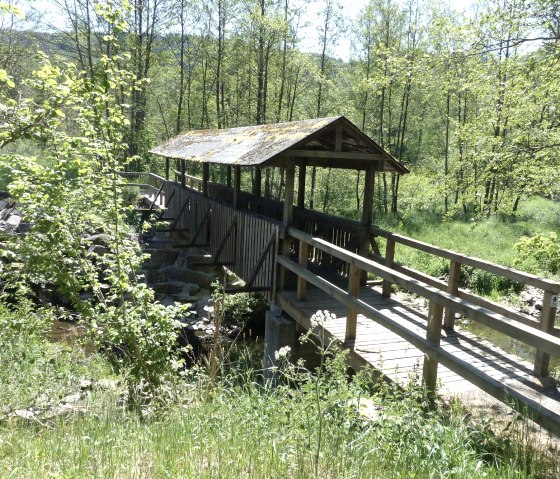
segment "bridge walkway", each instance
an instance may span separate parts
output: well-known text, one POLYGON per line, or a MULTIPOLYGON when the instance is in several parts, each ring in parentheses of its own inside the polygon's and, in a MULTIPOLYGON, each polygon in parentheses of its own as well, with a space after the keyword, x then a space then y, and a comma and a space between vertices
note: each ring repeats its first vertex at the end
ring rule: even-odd
MULTIPOLYGON (((367 365, 379 371, 387 378, 404 386, 421 381, 424 356, 423 352, 389 329, 362 314, 358 314, 356 339, 345 340, 347 309, 342 303, 333 300, 326 293, 310 285, 306 299, 298 302, 295 290, 282 290, 277 298, 282 309, 300 323, 309 326, 311 316, 318 310, 328 310, 336 315, 336 319, 329 321, 323 325, 327 332, 349 349, 351 363, 357 368, 367 365)), ((451 331, 442 331, 440 347, 457 360, 463 362, 502 386, 506 390, 512 389, 560 418, 560 393, 533 375, 533 366, 530 362, 503 350, 464 329, 457 328, 451 331)), ((427 311, 419 311, 410 304, 403 303, 401 299, 383 298, 379 287, 362 286, 359 293, 359 298, 387 317, 397 322, 418 338, 425 338, 427 333, 427 311)), ((480 392, 480 388, 444 365, 440 365, 437 373, 440 384, 438 391, 443 397, 467 398, 480 392)))

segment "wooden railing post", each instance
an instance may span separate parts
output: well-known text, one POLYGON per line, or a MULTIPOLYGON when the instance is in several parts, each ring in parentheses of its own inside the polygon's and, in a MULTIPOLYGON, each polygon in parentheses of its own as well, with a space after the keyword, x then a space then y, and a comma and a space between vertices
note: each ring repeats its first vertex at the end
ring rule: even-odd
MULTIPOLYGON (((308 260, 308 245, 305 241, 299 240, 299 263, 302 267, 307 268, 308 260)), ((297 284, 297 300, 302 301, 306 299, 306 294, 307 284, 306 280, 302 277, 298 275, 297 284)))
POLYGON ((241 168, 238 166, 234 166, 234 181, 233 202, 233 206, 235 209, 239 209, 241 205, 241 168))
POLYGON ((165 179, 168 180, 169 180, 170 170, 170 158, 168 157, 166 157, 165 170, 165 179))
MULTIPOLYGON (((283 211, 282 226, 284 230, 284 236, 282 239, 280 251, 283 256, 290 257, 291 241, 287 232, 289 227, 293 225, 293 205, 295 181, 295 167, 293 163, 285 168, 285 194, 283 211)), ((287 289, 288 271, 283 267, 279 267, 279 278, 278 285, 280 289, 287 289)))
MULTIPOLYGON (((447 292, 457 297, 459 286, 460 275, 461 269, 461 263, 452 260, 450 264, 448 285, 447 286, 447 292)), ((455 312, 451 309, 448 306, 445 310, 444 321, 443 326, 446 331, 450 331, 454 329, 455 321, 455 312)))
MULTIPOLYGON (((557 295, 548 291, 544 291, 543 298, 541 318, 539 326, 541 331, 551 334, 553 333, 558 299, 557 295)), ((549 371, 550 354, 538 349, 537 348, 535 356, 534 369, 534 374, 538 376, 547 376, 549 371)))
POLYGON ((186 160, 181 160, 180 167, 180 173, 181 177, 180 182, 181 180, 181 185, 184 189, 186 186, 186 180, 185 176, 186 172, 186 167, 185 162, 186 164, 186 160))
POLYGON ((204 162, 206 163, 203 163, 203 168, 202 189, 202 193, 205 198, 208 197, 208 192, 209 172, 209 163, 204 162))
MULTIPOLYGON (((387 239, 386 245, 385 262, 385 266, 391 268, 394 266, 395 246, 395 241, 391 240, 392 239, 387 239)), ((382 290, 382 297, 389 298, 391 294, 392 283, 388 280, 384 280, 382 290)))
MULTIPOLYGON (((348 288, 348 293, 358 299, 360 288, 361 269, 356 264, 350 264, 350 268, 348 277, 349 281, 348 288)), ((357 312, 353 307, 348 307, 345 337, 345 341, 356 340, 357 318, 357 312)))
MULTIPOLYGON (((436 346, 440 346, 443 312, 443 307, 433 301, 430 301, 428 319, 426 339, 431 342, 436 346)), ((437 360, 433 359, 427 354, 425 354, 423 368, 423 383, 428 392, 432 397, 435 396, 437 387, 437 372, 438 364, 437 360)))

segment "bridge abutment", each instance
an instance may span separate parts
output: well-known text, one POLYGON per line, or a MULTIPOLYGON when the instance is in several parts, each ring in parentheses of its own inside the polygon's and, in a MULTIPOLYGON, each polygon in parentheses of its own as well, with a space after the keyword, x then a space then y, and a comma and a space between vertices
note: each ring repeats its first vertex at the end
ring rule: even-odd
POLYGON ((316 345, 311 341, 301 342, 300 338, 305 334, 305 330, 292 318, 275 305, 272 305, 270 310, 266 312, 265 335, 264 365, 267 377, 274 380, 276 377, 276 369, 282 361, 282 352, 289 348, 288 356, 290 361, 296 363, 299 359, 303 360, 303 364, 307 369, 312 370, 319 366, 321 358, 316 345))

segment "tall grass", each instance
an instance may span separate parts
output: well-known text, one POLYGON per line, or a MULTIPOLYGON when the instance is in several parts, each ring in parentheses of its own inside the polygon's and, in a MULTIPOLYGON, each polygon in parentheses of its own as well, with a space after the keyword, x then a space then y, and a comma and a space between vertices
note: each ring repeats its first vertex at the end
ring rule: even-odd
POLYGON ((557 466, 544 460, 544 455, 516 442, 499 440, 488 429, 475 426, 459 408, 428 413, 423 408, 423 392, 412 388, 402 392, 383 383, 373 383, 364 372, 350 382, 346 379, 344 358, 338 355, 327 359, 323 378, 305 373, 276 388, 267 387, 249 352, 241 350, 229 355, 229 362, 223 364, 211 394, 206 394, 208 375, 201 369, 188 370, 183 381, 172 386, 180 399, 162 411, 147 411, 144 416, 128 411, 122 390, 101 387, 101 380, 111 374, 97 355, 86 357, 77 350, 57 350, 35 339, 28 345, 25 339, 15 344, 10 353, 0 348, 2 388, 9 384, 10 394, 2 397, 0 408, 0 477, 5 478, 299 478, 410 478, 414 477, 497 478, 543 477, 544 472, 559 473, 557 466), (91 379, 92 385, 76 408, 49 415, 47 406, 36 418, 25 419, 9 413, 16 408, 32 406, 45 390, 53 398, 61 398, 85 379, 91 379), (362 416, 360 404, 369 406, 369 418, 362 416))
MULTIPOLYGON (((532 236, 538 233, 560 232, 560 203, 542 198, 531 198, 522 203, 517 215, 500 215, 482 219, 461 215, 446 219, 439 212, 429 211, 409 212, 403 216, 379 218, 379 225, 434 245, 509 266, 513 266, 515 255, 513 246, 523 236, 532 236)), ((403 246, 397 256, 413 262, 415 257, 421 262, 422 256, 403 246)))

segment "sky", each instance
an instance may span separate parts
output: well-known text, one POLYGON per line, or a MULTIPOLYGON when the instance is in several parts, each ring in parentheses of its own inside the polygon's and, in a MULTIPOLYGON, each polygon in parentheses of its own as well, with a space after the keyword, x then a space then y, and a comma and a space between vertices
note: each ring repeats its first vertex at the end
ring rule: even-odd
MULTIPOLYGON (((302 39, 299 46, 302 51, 309 52, 320 53, 320 46, 318 40, 317 28, 321 20, 321 14, 323 2, 319 0, 313 0, 308 2, 307 11, 305 18, 307 22, 307 26, 300 28, 300 35, 302 39)), ((342 12, 346 18, 349 25, 346 29, 347 33, 342 33, 339 38, 337 45, 331 50, 330 54, 345 61, 349 60, 351 53, 351 45, 350 38, 351 24, 358 16, 360 12, 369 0, 342 0, 343 9, 342 12)), ((42 21, 45 26, 49 24, 59 27, 63 27, 63 20, 57 16, 50 0, 35 0, 33 9, 37 12, 42 12, 42 21)), ((451 9, 467 14, 474 0, 441 0, 440 3, 447 3, 451 9)))
MULTIPOLYGON (((322 2, 309 2, 307 18, 309 22, 308 26, 301 29, 302 40, 300 46, 301 50, 308 52, 320 53, 320 48, 317 41, 317 27, 320 21, 322 2)), ((350 32, 351 26, 348 29, 348 34, 342 34, 339 39, 338 43, 332 51, 334 56, 345 61, 349 60, 351 52, 350 32)), ((342 3, 347 6, 343 11, 344 16, 347 18, 347 22, 351 24, 357 17, 369 0, 343 0, 342 3)), ((440 4, 446 3, 452 9, 456 11, 467 15, 474 0, 441 0, 440 4)))

